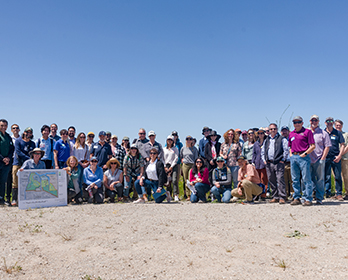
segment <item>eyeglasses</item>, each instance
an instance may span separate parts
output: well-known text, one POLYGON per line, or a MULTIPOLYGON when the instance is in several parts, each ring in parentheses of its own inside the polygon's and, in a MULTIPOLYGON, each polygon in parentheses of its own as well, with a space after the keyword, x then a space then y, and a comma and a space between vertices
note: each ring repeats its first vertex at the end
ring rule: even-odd
POLYGON ((277 130, 277 128, 270 128, 269 130, 273 131, 271 130, 277 130))
POLYGON ((266 133, 262 132, 258 132, 258 135, 264 135, 266 133))
POLYGON ((112 162, 109 164, 113 165, 118 164, 116 162, 112 162))
POLYGON ((172 136, 179 136, 176 134, 172 134, 172 136))
POLYGON ((60 135, 68 135, 68 133, 63 133, 60 135))
POLYGON ((90 161, 93 163, 97 163, 99 161, 95 160, 90 161))
POLYGON ((293 124, 301 124, 303 122, 301 121, 293 121, 293 124))
POLYGON ((316 119, 312 119, 309 121, 314 122, 318 122, 318 120, 316 119))
POLYGON ((202 164, 202 162, 201 161, 197 161, 196 164, 202 164))
POLYGON ((87 138, 84 136, 80 136, 80 138, 87 138))
POLYGON ((158 154, 154 152, 150 152, 150 155, 156 155, 158 154))
POLYGON ((37 152, 35 153, 33 154, 35 155, 41 155, 41 153, 37 152))
POLYGON ((124 141, 128 141, 129 143, 129 140, 122 140, 124 141))
POLYGON ((88 135, 89 138, 94 138, 94 135, 88 135))
POLYGON ((335 121, 331 120, 329 120, 325 122, 329 123, 333 123, 335 121))
POLYGON ((192 140, 194 139, 192 138, 186 138, 187 141, 192 140))
POLYGON ((139 135, 145 135, 145 133, 139 133, 139 135))
POLYGON ((20 128, 18 127, 14 127, 11 129, 16 129, 16 130, 20 128))
POLYGON ((248 133, 249 135, 253 135, 255 133, 251 132, 253 133, 248 133))

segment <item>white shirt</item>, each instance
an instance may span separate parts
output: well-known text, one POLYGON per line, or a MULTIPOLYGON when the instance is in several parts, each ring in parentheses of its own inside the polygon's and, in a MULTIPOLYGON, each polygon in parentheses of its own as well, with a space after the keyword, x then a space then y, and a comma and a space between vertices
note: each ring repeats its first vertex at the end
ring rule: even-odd
POLYGON ((176 147, 172 147, 170 151, 166 146, 163 150, 164 156, 165 165, 168 164, 170 164, 172 168, 177 164, 178 158, 179 153, 177 148, 176 147))
POLYGON ((76 150, 75 144, 72 149, 72 154, 77 158, 78 162, 80 162, 84 160, 89 160, 89 150, 87 145, 86 144, 84 148, 80 145, 76 150))
POLYGON ((158 181, 157 170, 156 172, 157 168, 156 170, 157 159, 153 162, 150 161, 150 162, 146 170, 147 178, 153 180, 158 181))

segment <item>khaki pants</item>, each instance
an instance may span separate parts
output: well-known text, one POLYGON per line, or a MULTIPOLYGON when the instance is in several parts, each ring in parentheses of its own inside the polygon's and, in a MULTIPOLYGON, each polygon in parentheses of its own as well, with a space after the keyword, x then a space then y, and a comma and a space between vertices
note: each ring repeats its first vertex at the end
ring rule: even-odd
POLYGON ((187 164, 183 163, 182 165, 183 179, 183 183, 184 193, 189 196, 191 195, 191 193, 190 189, 186 186, 186 182, 189 178, 189 172, 190 170, 193 166, 193 164, 187 164))
POLYGON ((238 192, 238 188, 233 189, 231 193, 234 197, 244 198, 245 197, 247 201, 252 201, 253 199, 253 195, 256 196, 262 193, 262 188, 256 184, 248 180, 243 180, 241 183, 243 188, 242 189, 242 195, 239 195, 238 192))
POLYGON ((341 168, 342 178, 344 185, 346 195, 348 192, 348 159, 346 160, 341 160, 341 168))
POLYGON ((18 170, 22 167, 21 166, 15 165, 13 165, 12 170, 12 188, 17 189, 18 189, 18 178, 17 174, 18 170))

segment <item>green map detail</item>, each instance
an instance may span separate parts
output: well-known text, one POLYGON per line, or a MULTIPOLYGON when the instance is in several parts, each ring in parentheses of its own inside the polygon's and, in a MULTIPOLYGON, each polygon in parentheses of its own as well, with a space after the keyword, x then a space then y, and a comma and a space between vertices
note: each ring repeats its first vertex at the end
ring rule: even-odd
POLYGON ((26 191, 44 191, 58 197, 58 191, 52 183, 50 183, 50 179, 47 175, 43 174, 44 175, 37 175, 39 174, 32 172, 29 177, 29 182, 26 188, 26 191))

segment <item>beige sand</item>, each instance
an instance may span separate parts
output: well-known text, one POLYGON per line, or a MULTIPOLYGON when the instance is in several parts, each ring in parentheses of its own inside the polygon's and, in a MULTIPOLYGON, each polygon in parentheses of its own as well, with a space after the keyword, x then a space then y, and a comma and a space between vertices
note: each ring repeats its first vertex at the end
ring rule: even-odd
POLYGON ((218 204, 164 203, 160 205, 150 203, 143 205, 121 204, 88 205, 38 209, 28 211, 5 207, 0 207, 0 256, 5 258, 8 270, 12 269, 12 273, 5 272, 3 258, 1 264, 0 279, 248 279, 327 279, 348 279, 348 250, 346 246, 348 227, 348 204, 331 201, 326 201, 327 205, 307 207, 262 203, 248 206, 235 203, 226 205, 218 204), (284 236, 297 230, 308 236, 300 238, 288 238, 284 236))

